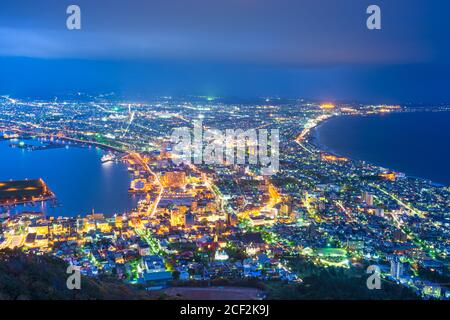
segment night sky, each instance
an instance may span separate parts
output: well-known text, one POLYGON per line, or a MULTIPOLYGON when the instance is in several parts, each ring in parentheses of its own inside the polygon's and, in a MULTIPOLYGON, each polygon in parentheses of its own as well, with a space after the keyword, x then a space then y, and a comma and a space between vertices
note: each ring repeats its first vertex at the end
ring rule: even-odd
POLYGON ((395 102, 432 103, 450 102, 450 1, 446 0, 160 0, 74 0, 68 1, 60 0, 0 1, 0 93, 21 96, 43 96, 77 91, 100 92, 113 91, 130 98, 138 96, 192 94, 243 97, 279 95, 289 97, 300 97, 324 100, 354 100, 385 103, 395 102), (82 29, 77 31, 66 30, 66 7, 71 4, 80 5, 82 12, 82 29), (382 30, 369 31, 366 27, 366 8, 371 4, 380 5, 382 12, 382 30))

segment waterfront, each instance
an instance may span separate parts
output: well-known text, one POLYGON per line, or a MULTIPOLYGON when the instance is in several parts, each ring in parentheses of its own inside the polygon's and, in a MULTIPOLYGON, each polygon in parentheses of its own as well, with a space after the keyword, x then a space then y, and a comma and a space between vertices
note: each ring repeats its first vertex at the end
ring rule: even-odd
MULTIPOLYGON (((52 147, 42 150, 27 150, 27 148, 10 147, 11 143, 18 145, 19 141, 0 141, 0 153, 2 157, 2 165, 0 169, 0 181, 42 178, 48 186, 55 194, 57 199, 56 203, 51 201, 10 208, 11 213, 26 211, 42 211, 48 215, 55 216, 69 216, 84 215, 93 211, 107 214, 122 213, 135 207, 137 201, 135 197, 129 195, 127 191, 132 177, 127 171, 126 165, 120 162, 101 163, 101 158, 104 153, 100 148, 92 147, 83 147, 67 142, 62 148, 52 147)), ((34 140, 25 140, 22 144, 38 146, 42 143, 34 140)))
MULTIPOLYGON (((127 188, 142 199, 134 210, 117 216, 88 215, 83 218, 46 218, 36 214, 3 216, 0 248, 18 248, 35 254, 50 254, 79 266, 84 275, 94 277, 106 274, 117 275, 117 279, 133 284, 140 284, 151 290, 168 285, 183 286, 186 281, 239 281, 231 284, 239 286, 250 278, 260 283, 280 280, 308 293, 310 277, 299 269, 306 267, 321 275, 323 268, 339 268, 350 277, 365 275, 367 265, 379 264, 382 277, 400 291, 390 297, 446 297, 448 280, 424 286, 424 282, 434 280, 422 271, 440 270, 447 275, 448 255, 448 220, 450 189, 434 185, 428 181, 404 176, 370 164, 329 155, 309 142, 309 134, 316 125, 327 122, 327 118, 352 114, 360 116, 423 111, 408 107, 383 105, 362 105, 346 106, 293 101, 289 104, 264 106, 248 105, 231 106, 213 101, 198 105, 189 100, 138 104, 55 102, 26 102, 7 98, 0 105, 0 123, 4 139, 18 138, 15 149, 9 147, 10 140, 5 141, 6 151, 15 153, 5 155, 9 162, 5 167, 8 179, 11 172, 21 174, 13 179, 32 178, 43 165, 61 180, 75 179, 85 173, 87 183, 95 186, 89 190, 81 183, 83 193, 68 187, 64 189, 75 199, 97 199, 104 188, 84 166, 100 172, 117 163, 101 164, 102 151, 92 146, 101 143, 101 147, 122 148, 129 151, 123 159, 134 175, 131 185, 125 165, 122 169, 127 181, 123 186, 113 181, 107 184, 127 196, 127 188), (199 118, 207 119, 210 129, 278 127, 280 134, 279 157, 280 171, 271 176, 263 176, 258 166, 212 166, 206 163, 191 165, 174 162, 168 138, 173 129, 192 124, 199 118), (45 136, 72 142, 69 147, 47 142, 47 147, 36 146, 27 136, 45 136), (73 155, 66 159, 61 155, 67 152, 88 152, 92 161, 73 155), (44 157, 40 162, 34 159, 27 164, 28 170, 19 166, 23 156, 44 157), (65 170, 73 171, 77 170, 75 178, 63 176, 65 170), (82 148, 72 143, 89 143, 92 147, 82 148), (135 121, 124 127, 130 115, 135 121), (392 272, 390 266, 399 266, 392 272)), ((60 188, 49 177, 49 172, 38 172, 50 190, 60 197, 60 188)), ((373 292, 355 283, 351 292, 363 292, 357 297, 375 299, 373 292)), ((330 277, 317 281, 318 288, 324 288, 330 277)), ((329 290, 313 290, 321 298, 329 290)), ((119 198, 109 195, 109 204, 119 198)), ((449 109, 437 106, 432 110, 441 111, 449 109)), ((347 295, 336 291, 335 297, 347 295)), ((96 208, 97 213, 109 211, 96 208)))
POLYGON ((414 113, 400 113, 380 115, 360 116, 341 116, 330 119, 318 126, 313 132, 314 141, 322 148, 330 152, 355 159, 362 160, 377 165, 402 172, 408 175, 429 179, 440 184, 450 185, 450 170, 448 170, 448 159, 450 155, 450 138, 446 127, 450 122, 450 112, 416 112, 414 113))

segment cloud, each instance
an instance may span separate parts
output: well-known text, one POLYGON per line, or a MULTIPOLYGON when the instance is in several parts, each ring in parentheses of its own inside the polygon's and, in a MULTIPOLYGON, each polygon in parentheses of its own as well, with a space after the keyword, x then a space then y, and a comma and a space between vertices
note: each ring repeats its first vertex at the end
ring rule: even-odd
POLYGON ((0 28, 0 56, 16 56, 42 58, 70 58, 93 59, 140 59, 144 60, 159 59, 190 60, 217 61, 228 62, 307 66, 346 64, 375 64, 410 63, 421 62, 430 55, 427 49, 410 43, 384 43, 382 47, 369 40, 353 43, 347 39, 341 44, 340 40, 323 37, 320 42, 316 43, 307 38, 302 38, 297 41, 289 41, 282 37, 278 38, 259 39, 253 35, 244 32, 238 35, 224 35, 217 37, 208 32, 198 32, 182 31, 178 32, 168 31, 140 33, 108 33, 80 31, 22 30, 23 29, 0 28), (402 50, 397 50, 400 45, 402 50))
MULTIPOLYGON (((388 64, 428 62, 434 59, 436 55, 445 51, 429 36, 425 18, 421 18, 421 7, 407 6, 411 1, 399 0, 394 3, 380 0, 383 14, 383 31, 369 32, 365 26, 365 1, 357 2, 349 0, 336 1, 290 0, 199 0, 131 1, 125 5, 121 0, 78 1, 82 10, 83 28, 79 31, 65 30, 66 6, 70 3, 42 0, 39 12, 32 10, 37 4, 22 0, 0 5, 0 55, 48 58, 114 59, 160 59, 222 61, 230 61, 242 63, 283 64, 298 66, 357 64, 388 64)), ((411 0, 417 4, 421 0, 411 0)))

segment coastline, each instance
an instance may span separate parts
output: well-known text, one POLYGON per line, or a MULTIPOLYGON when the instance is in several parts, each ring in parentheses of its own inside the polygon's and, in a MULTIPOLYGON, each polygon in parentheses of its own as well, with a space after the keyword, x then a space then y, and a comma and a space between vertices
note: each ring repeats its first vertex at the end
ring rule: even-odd
MULTIPOLYGON (((310 130, 309 134, 306 137, 307 142, 311 144, 313 146, 320 151, 326 152, 336 156, 340 156, 341 157, 345 155, 340 154, 332 149, 321 142, 320 137, 320 131, 319 133, 320 128, 326 124, 329 120, 340 117, 341 116, 334 116, 332 117, 327 119, 321 122, 316 126, 310 130)), ((356 159, 349 158, 349 159, 355 161, 359 161, 356 159)))
POLYGON ((75 142, 84 145, 89 145, 101 148, 104 150, 113 151, 123 153, 128 153, 128 151, 112 146, 98 142, 89 140, 83 140, 71 137, 64 136, 56 134, 40 132, 40 133, 35 132, 28 130, 23 130, 7 126, 9 125, 2 125, 0 128, 1 131, 10 131, 14 132, 28 136, 32 136, 44 138, 54 138, 67 141, 75 142))
MULTIPOLYGON (((30 213, 37 208, 40 203, 45 203, 46 209, 42 212, 46 217, 55 216, 55 214, 70 218, 89 215, 92 208, 77 212, 69 209, 64 210, 65 205, 60 203, 60 201, 66 202, 64 201, 64 195, 52 192, 53 196, 48 198, 40 198, 34 201, 30 200, 23 201, 19 201, 13 204, 0 204, 0 208, 4 209, 12 208, 11 215, 16 215, 31 210, 30 213), (54 201, 58 204, 51 204, 50 201, 54 201), (55 213, 57 209, 59 211, 55 213)), ((47 142, 50 137, 59 140, 53 143, 67 146, 70 142, 70 147, 84 149, 96 149, 102 152, 102 153, 111 152, 115 153, 120 162, 126 165, 122 158, 127 152, 114 147, 104 145, 94 142, 46 134, 33 134, 33 139, 39 140, 44 138, 47 142)), ((103 211, 100 207, 104 205, 99 205, 98 209, 96 205, 95 211, 99 211, 104 214, 105 217, 112 216, 118 212, 103 211)), ((9 178, 5 176, 5 180, 16 180, 14 174, 9 175, 9 178)), ((40 176, 40 174, 36 174, 38 180, 42 178, 47 181, 44 176, 40 176)), ((130 208, 126 211, 135 209, 135 204, 132 204, 130 208)), ((1 141, 7 143, 12 139, 2 139, 1 141)), ((133 178, 128 171, 127 173, 131 180, 133 178)), ((34 152, 41 149, 31 150, 30 152, 34 152)), ((131 196, 128 192, 127 193, 125 188, 126 195, 131 196)), ((23 130, 20 134, 26 134, 23 130)), ((44 148, 43 151, 49 150, 44 148)), ((59 149, 57 148, 48 148, 51 149, 59 149)), ((100 166, 102 162, 100 160, 100 166)), ((136 200, 132 200, 133 203, 136 200)))
MULTIPOLYGON (((386 114, 349 114, 341 115, 334 114, 334 115, 321 121, 315 126, 309 130, 308 134, 304 138, 306 142, 307 142, 315 148, 320 152, 324 152, 332 155, 340 157, 344 157, 354 162, 361 162, 376 167, 384 169, 390 171, 404 174, 408 178, 417 179, 425 181, 430 183, 436 186, 443 187, 447 187, 450 186, 444 183, 437 182, 432 179, 421 176, 410 174, 402 170, 396 169, 394 167, 387 165, 386 166, 378 163, 346 154, 337 151, 326 145, 321 141, 320 134, 320 129, 328 123, 332 119, 340 118, 345 117, 355 117, 382 116, 386 114)), ((400 114, 425 113, 448 112, 450 111, 431 111, 427 110, 421 111, 413 110, 415 111, 407 111, 391 113, 392 114, 400 114)))

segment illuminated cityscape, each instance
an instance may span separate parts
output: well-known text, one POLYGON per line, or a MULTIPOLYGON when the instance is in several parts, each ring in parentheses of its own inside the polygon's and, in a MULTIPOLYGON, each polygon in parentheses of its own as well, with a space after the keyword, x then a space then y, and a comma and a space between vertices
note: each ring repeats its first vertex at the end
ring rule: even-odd
MULTIPOLYGON (((345 115, 360 116, 384 113, 401 113, 424 111, 408 107, 382 105, 324 104, 300 100, 282 100, 275 98, 265 98, 254 104, 225 103, 210 97, 180 98, 162 97, 148 103, 116 102, 100 97, 91 97, 91 102, 63 101, 57 102, 25 100, 3 96, 0 101, 0 127, 2 139, 10 142, 10 147, 21 148, 26 152, 44 152, 48 149, 62 147, 95 147, 105 150, 102 162, 117 161, 125 163, 131 176, 128 193, 139 196, 138 206, 128 212, 110 215, 94 212, 77 215, 60 208, 59 216, 47 216, 37 210, 9 215, 9 209, 27 202, 57 201, 58 194, 53 194, 45 184, 45 177, 37 177, 38 181, 8 181, 0 183, 0 197, 2 204, 0 248, 18 248, 28 253, 53 255, 81 268, 82 274, 91 277, 107 274, 132 285, 142 285, 151 290, 168 290, 188 282, 217 281, 269 281, 303 286, 302 273, 296 271, 295 263, 299 258, 318 268, 332 268, 364 272, 368 265, 379 265, 383 282, 410 289, 417 297, 445 299, 450 292, 446 286, 432 280, 429 274, 437 273, 444 276, 447 271, 449 245, 448 214, 450 199, 450 188, 324 151, 314 141, 313 128, 330 118, 345 115), (272 176, 262 175, 260 166, 231 164, 215 165, 185 163, 177 164, 173 161, 171 133, 177 127, 189 126, 201 117, 204 126, 223 130, 236 127, 246 130, 253 128, 277 128, 280 132, 280 170, 272 176), (37 139, 42 142, 38 148, 30 142, 37 139)), ((434 107, 432 111, 448 111, 447 107, 434 107)), ((262 291, 256 291, 255 295, 262 297, 262 291)))
MULTIPOLYGON (((286 312, 301 316, 310 301, 315 315, 362 315, 352 307, 368 303, 365 313, 377 308, 373 303, 402 304, 397 310, 403 318, 412 304, 431 306, 427 314, 450 301, 450 135, 447 129, 450 122, 450 1, 424 0, 263 0, 72 0, 4 0, 0 2, 0 304, 3 300, 76 301, 136 301, 143 306, 95 307, 104 319, 108 310, 125 319, 137 311, 162 312, 167 319, 226 318, 245 316, 266 318, 286 312), (331 302, 343 306, 339 311, 331 302)), ((14 307, 14 315, 26 309, 64 317, 51 306, 46 309, 14 307)), ((73 305, 63 311, 91 315, 73 305)))

